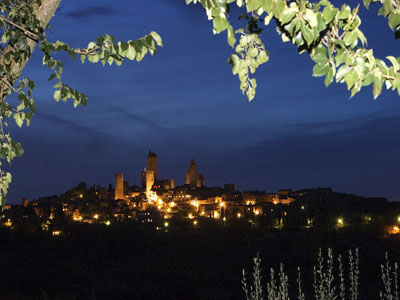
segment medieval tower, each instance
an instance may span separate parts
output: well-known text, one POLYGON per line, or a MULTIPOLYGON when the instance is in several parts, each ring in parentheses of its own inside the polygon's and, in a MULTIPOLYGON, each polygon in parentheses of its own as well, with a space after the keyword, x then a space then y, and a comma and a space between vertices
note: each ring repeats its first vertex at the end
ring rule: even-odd
POLYGON ((124 187, 123 174, 121 173, 116 173, 115 176, 115 200, 122 199, 124 199, 124 187))
POLYGON ((147 170, 155 172, 154 173, 154 180, 158 180, 158 171, 157 158, 156 153, 152 152, 151 153, 151 149, 148 154, 147 161, 147 170))
POLYGON ((195 161, 192 159, 188 170, 186 172, 186 184, 188 184, 193 187, 196 187, 197 185, 197 169, 195 161))

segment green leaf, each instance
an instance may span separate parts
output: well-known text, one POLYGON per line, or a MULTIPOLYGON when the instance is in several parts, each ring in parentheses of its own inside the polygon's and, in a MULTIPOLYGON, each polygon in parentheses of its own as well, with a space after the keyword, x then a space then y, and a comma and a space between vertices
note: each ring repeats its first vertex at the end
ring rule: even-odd
POLYGON ((320 77, 325 75, 329 70, 330 69, 329 65, 325 63, 326 64, 316 64, 313 68, 313 73, 312 75, 316 77, 320 77))
POLYGON ((256 10, 261 6, 262 6, 262 1, 260 0, 247 0, 247 12, 255 11, 256 10))
POLYGON ((395 11, 390 14, 388 23, 391 29, 393 30, 397 29, 397 28, 400 24, 400 11, 395 11))
POLYGON ((224 30, 228 27, 228 22, 226 18, 224 17, 215 17, 214 20, 214 25, 215 33, 219 33, 224 30))
POLYGON ((399 64, 395 57, 391 56, 387 56, 386 58, 392 63, 394 70, 394 72, 398 72, 399 70, 399 64))
POLYGON ((24 151, 22 145, 16 141, 15 140, 11 140, 11 145, 17 157, 18 155, 18 157, 22 156, 24 151))
POLYGON ((368 9, 371 2, 371 0, 363 0, 363 2, 364 6, 368 9))
POLYGON ((375 100, 378 97, 382 90, 382 84, 383 84, 380 76, 375 75, 374 77, 373 86, 373 96, 375 100))
POLYGON ((262 64, 268 62, 269 58, 269 52, 265 50, 261 50, 263 51, 260 51, 258 56, 257 57, 257 62, 258 64, 262 64))
POLYGON ((289 9, 285 9, 282 14, 281 17, 281 23, 284 24, 288 23, 293 19, 295 15, 295 11, 289 9))
POLYGON ((328 7, 325 7, 322 13, 323 19, 324 19, 326 23, 330 23, 336 15, 338 11, 338 9, 334 7, 326 6, 328 7))
POLYGON ((131 60, 134 60, 136 56, 137 52, 136 54, 135 47, 131 44, 129 44, 128 49, 126 53, 126 57, 131 60))
POLYGON ((358 79, 358 74, 356 72, 352 71, 352 72, 347 73, 345 77, 344 78, 345 81, 349 90, 353 87, 355 83, 358 79))
POLYGON ((255 89, 250 87, 249 87, 246 94, 249 102, 253 100, 255 96, 255 89))
POLYGON ((350 31, 345 33, 344 39, 343 39, 346 44, 346 45, 350 45, 353 44, 358 37, 357 31, 353 30, 355 31, 350 31))
POLYGON ((307 25, 303 24, 302 24, 301 28, 301 32, 304 38, 308 45, 311 45, 314 39, 313 40, 313 35, 312 31, 307 25))
POLYGON ((325 86, 328 87, 332 82, 334 77, 335 69, 334 67, 330 67, 328 71, 328 73, 326 73, 326 77, 324 81, 325 86))
POLYGON ((14 116, 15 121, 18 127, 22 127, 23 123, 23 120, 20 114, 19 113, 15 113, 14 116))
POLYGON ((53 73, 49 76, 48 81, 50 81, 58 76, 54 73, 53 73))
POLYGON ((157 46, 161 46, 161 47, 163 46, 162 41, 162 40, 159 34, 153 31, 151 31, 150 34, 153 38, 157 45, 157 46))
POLYGON ((350 15, 351 11, 350 13, 350 8, 348 6, 344 5, 343 5, 339 14, 339 19, 347 19, 350 15))
POLYGON ((270 13, 273 7, 273 0, 263 0, 263 9, 268 13, 270 13))
POLYGON ((339 82, 340 82, 345 75, 350 71, 350 68, 346 65, 342 65, 338 70, 336 74, 336 81, 339 82))
POLYGON ((227 36, 228 44, 233 48, 236 42, 236 39, 233 31, 233 27, 230 25, 229 24, 227 31, 227 36))
POLYGON ((59 89, 55 91, 53 95, 53 98, 58 102, 61 98, 61 90, 59 89))

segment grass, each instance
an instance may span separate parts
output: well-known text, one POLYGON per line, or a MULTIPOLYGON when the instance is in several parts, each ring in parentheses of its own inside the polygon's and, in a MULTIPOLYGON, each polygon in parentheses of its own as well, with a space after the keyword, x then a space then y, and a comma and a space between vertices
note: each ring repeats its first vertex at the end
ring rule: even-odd
MULTIPOLYGON (((316 264, 312 270, 312 287, 308 296, 304 294, 302 272, 298 266, 297 271, 296 290, 293 296, 290 293, 288 276, 284 273, 284 266, 281 262, 277 275, 272 267, 269 271, 269 277, 264 288, 262 275, 261 260, 258 254, 253 260, 252 279, 250 283, 243 269, 242 288, 244 292, 246 300, 291 300, 290 296, 294 299, 301 300, 311 299, 320 300, 359 300, 360 282, 360 273, 358 249, 348 251, 347 262, 345 266, 342 256, 338 255, 335 259, 332 249, 329 248, 325 257, 320 249, 318 253, 316 264)), ((398 265, 396 261, 393 265, 390 261, 387 252, 385 258, 385 262, 381 266, 381 279, 382 277, 381 289, 377 294, 377 299, 382 300, 399 300, 398 281, 398 265)))

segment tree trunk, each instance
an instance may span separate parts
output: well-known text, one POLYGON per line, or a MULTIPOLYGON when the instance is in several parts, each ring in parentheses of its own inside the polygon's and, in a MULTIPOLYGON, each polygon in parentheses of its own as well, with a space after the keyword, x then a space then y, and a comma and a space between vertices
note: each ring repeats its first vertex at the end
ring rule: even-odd
MULTIPOLYGON (((44 32, 51 19, 53 17, 56 10, 60 4, 61 0, 42 0, 40 6, 34 8, 34 13, 37 19, 42 23, 42 28, 44 32)), ((27 38, 27 44, 30 49, 30 55, 19 60, 15 62, 12 66, 10 74, 8 74, 13 80, 9 84, 13 85, 20 75, 26 64, 33 52, 38 42, 30 38, 27 38)), ((0 58, 0 65, 4 64, 3 63, 5 54, 12 50, 13 45, 8 45, 3 52, 0 58)))

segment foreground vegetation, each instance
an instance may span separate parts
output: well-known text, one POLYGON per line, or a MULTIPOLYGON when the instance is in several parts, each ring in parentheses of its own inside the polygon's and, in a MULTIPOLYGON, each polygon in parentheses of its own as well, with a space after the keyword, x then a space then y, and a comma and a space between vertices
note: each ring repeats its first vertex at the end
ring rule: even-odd
MULTIPOLYGON (((342 254, 346 267, 348 249, 359 248, 359 280, 360 284, 358 300, 379 300, 379 290, 383 290, 379 266, 383 263, 386 250, 392 261, 400 261, 400 247, 399 238, 395 236, 384 238, 374 232, 364 231, 337 230, 328 232, 315 229, 303 230, 257 230, 240 226, 226 228, 212 224, 194 229, 175 229, 171 226, 167 232, 132 226, 102 226, 82 224, 72 228, 70 235, 60 236, 51 236, 45 232, 40 232, 28 234, 17 230, 0 230, 0 241, 3 241, 0 251, 2 266, 0 270, 0 299, 15 300, 105 300, 150 299, 243 300, 244 294, 241 287, 242 269, 252 268, 252 259, 258 252, 260 259, 276 270, 282 261, 285 262, 285 274, 291 279, 297 277, 297 265, 301 268, 302 289, 308 300, 313 293, 312 278, 312 265, 318 266, 316 255, 320 249, 332 248, 335 255, 342 254)), ((296 281, 289 281, 288 288, 292 299, 296 299, 297 291, 296 281)))
MULTIPOLYGON (((303 290, 303 286, 300 267, 297 269, 298 273, 297 278, 297 300, 311 299, 322 300, 333 300, 337 299, 344 300, 348 299, 352 300, 363 299, 359 297, 360 281, 359 258, 358 249, 348 251, 348 268, 346 272, 340 253, 337 257, 337 266, 335 269, 335 260, 332 249, 328 247, 327 258, 323 257, 321 249, 319 251, 317 261, 317 265, 313 267, 312 292, 307 298, 303 290)), ((245 269, 243 273, 242 285, 246 300, 290 300, 289 280, 284 270, 284 266, 281 262, 277 276, 274 268, 270 268, 268 281, 265 289, 263 288, 261 262, 261 260, 258 255, 254 260, 253 274, 252 272, 253 281, 249 284, 247 279, 245 269)), ((386 252, 385 257, 385 261, 381 266, 382 289, 378 293, 380 300, 399 300, 398 273, 398 265, 396 261, 392 266, 386 252)))

